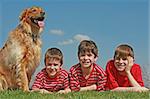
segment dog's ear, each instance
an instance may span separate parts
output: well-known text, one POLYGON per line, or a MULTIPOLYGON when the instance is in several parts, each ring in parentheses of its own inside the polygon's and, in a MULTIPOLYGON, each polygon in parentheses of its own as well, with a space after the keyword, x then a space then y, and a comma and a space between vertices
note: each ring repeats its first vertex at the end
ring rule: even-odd
POLYGON ((28 17, 28 9, 24 9, 26 10, 23 10, 19 17, 20 21, 22 21, 28 17))

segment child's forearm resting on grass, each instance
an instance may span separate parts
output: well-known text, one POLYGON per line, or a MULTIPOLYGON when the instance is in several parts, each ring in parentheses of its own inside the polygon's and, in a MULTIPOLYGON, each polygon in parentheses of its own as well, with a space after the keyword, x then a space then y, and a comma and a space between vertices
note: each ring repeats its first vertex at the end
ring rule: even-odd
POLYGON ((57 92, 60 93, 65 93, 63 94, 71 92, 71 89, 69 88, 64 89, 66 90, 61 90, 57 92))
POLYGON ((49 91, 45 89, 44 89, 32 88, 32 92, 36 92, 45 93, 53 93, 49 91))
POLYGON ((150 90, 144 87, 117 87, 117 88, 110 90, 113 91, 122 91, 135 92, 145 92, 150 90))
POLYGON ((92 90, 96 90, 97 88, 96 84, 94 84, 90 86, 82 87, 81 86, 80 91, 85 91, 92 90))

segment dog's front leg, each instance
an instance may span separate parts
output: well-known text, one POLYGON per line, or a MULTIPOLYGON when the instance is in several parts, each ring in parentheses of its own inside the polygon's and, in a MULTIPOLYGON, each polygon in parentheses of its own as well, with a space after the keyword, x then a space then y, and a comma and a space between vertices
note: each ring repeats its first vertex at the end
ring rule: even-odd
POLYGON ((4 76, 0 73, 0 91, 7 90, 8 88, 8 84, 4 76))
POLYGON ((28 82, 28 80, 25 68, 26 68, 26 65, 22 63, 23 64, 19 64, 16 69, 17 81, 18 82, 16 82, 20 89, 22 89, 24 91, 29 91, 28 82))

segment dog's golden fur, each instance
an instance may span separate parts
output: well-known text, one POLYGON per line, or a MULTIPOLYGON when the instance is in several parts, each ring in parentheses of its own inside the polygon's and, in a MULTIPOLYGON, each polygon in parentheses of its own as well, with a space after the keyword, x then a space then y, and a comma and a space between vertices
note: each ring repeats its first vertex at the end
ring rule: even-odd
POLYGON ((32 7, 24 10, 21 14, 19 18, 20 18, 20 23, 14 30, 10 32, 8 39, 5 44, 3 48, 0 49, 0 90, 13 89, 19 88, 25 91, 29 91, 29 83, 31 79, 31 77, 34 72, 36 68, 39 64, 40 63, 41 51, 41 45, 40 34, 42 31, 44 24, 43 22, 45 13, 42 8, 38 7, 32 7))

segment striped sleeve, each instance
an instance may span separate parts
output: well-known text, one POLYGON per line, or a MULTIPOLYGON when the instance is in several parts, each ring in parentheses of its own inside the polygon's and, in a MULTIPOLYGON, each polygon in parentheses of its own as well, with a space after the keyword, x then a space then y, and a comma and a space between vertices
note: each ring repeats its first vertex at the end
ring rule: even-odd
POLYGON ((104 91, 105 89, 105 85, 107 80, 107 76, 105 72, 100 66, 96 66, 97 74, 98 74, 97 77, 98 77, 97 84, 97 89, 95 90, 100 91, 104 91))
POLYGON ((78 76, 77 76, 79 72, 78 67, 76 64, 75 66, 73 66, 71 67, 69 77, 70 75, 70 89, 73 91, 79 91, 80 90, 80 86, 78 76))
POLYGON ((64 89, 69 88, 69 75, 67 71, 66 70, 62 70, 62 73, 64 85, 64 89))
POLYGON ((43 88, 43 82, 42 84, 43 80, 44 74, 42 71, 40 72, 36 75, 36 78, 32 86, 32 90, 34 88, 38 88, 39 89, 43 88))

